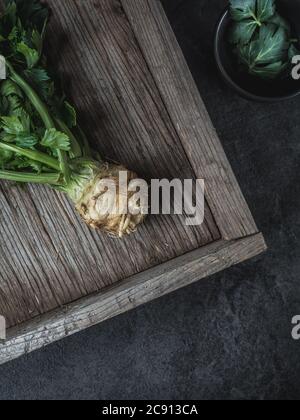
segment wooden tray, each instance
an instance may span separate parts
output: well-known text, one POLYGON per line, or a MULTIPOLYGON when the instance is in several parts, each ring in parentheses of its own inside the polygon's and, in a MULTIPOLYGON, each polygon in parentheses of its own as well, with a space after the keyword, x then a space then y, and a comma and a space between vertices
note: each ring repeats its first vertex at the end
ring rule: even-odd
POLYGON ((6 318, 9 329, 7 341, 0 346, 0 363, 4 363, 74 333, 261 253, 266 249, 263 237, 258 231, 229 164, 161 5, 158 0, 49 0, 53 12, 52 27, 48 34, 50 55, 64 75, 68 90, 81 115, 81 122, 94 146, 102 155, 124 163, 146 178, 205 178, 207 202, 204 225, 194 228, 186 227, 183 218, 173 216, 150 217, 137 234, 122 241, 112 239, 90 230, 81 222, 70 204, 63 195, 39 186, 22 189, 4 183, 0 183, 0 235, 0 313, 6 318))

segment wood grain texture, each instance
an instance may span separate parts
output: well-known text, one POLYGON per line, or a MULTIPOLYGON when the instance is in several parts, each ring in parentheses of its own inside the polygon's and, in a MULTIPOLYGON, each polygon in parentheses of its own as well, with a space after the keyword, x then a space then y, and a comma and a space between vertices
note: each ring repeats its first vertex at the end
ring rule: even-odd
POLYGON ((190 72, 184 57, 159 0, 121 0, 122 5, 133 28, 137 39, 152 74, 160 91, 173 125, 180 138, 186 153, 198 178, 205 179, 207 200, 224 239, 231 239, 253 234, 257 232, 257 228, 228 161, 213 125, 190 72))
POLYGON ((229 242, 219 241, 139 274, 107 290, 67 306, 62 310, 58 310, 37 319, 29 324, 11 330, 6 343, 0 346, 0 365, 13 359, 43 347, 48 344, 56 341, 99 323, 136 307, 215 273, 263 252, 266 248, 263 236, 259 234, 229 242))
MULTIPOLYGON (((111 239, 84 226, 75 213, 72 205, 63 195, 40 186, 23 189, 1 181, 0 188, 0 262, 2 269, 0 273, 0 313, 6 317, 9 326, 13 326, 98 291, 114 283, 219 239, 220 235, 210 210, 206 209, 205 223, 199 228, 187 228, 182 217, 151 217, 136 235, 121 241, 111 239)), ((105 157, 121 162, 147 178, 195 178, 195 174, 189 161, 155 80, 151 73, 129 22, 118 0, 49 0, 53 13, 52 21, 48 36, 48 49, 55 67, 64 73, 65 85, 81 115, 81 123, 94 147, 105 157)), ((139 8, 144 1, 135 3, 139 8)))
POLYGON ((54 66, 64 74, 65 86, 79 111, 80 120, 94 148, 105 157, 125 164, 145 178, 205 178, 206 192, 209 204, 206 208, 205 223, 197 228, 186 227, 183 217, 150 217, 137 234, 122 241, 111 239, 87 228, 75 213, 72 204, 62 195, 41 186, 23 189, 4 182, 0 184, 0 261, 2 268, 0 275, 0 313, 6 316, 10 328, 7 342, 0 346, 0 364, 8 361, 110 318, 263 252, 266 248, 262 235, 256 233, 257 229, 175 39, 162 9, 156 0, 47 0, 53 12, 47 48, 54 66))

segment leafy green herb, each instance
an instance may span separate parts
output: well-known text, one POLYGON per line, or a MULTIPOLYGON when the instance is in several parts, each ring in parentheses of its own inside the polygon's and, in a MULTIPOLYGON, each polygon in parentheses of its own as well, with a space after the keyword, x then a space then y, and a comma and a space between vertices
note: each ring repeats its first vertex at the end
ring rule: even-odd
POLYGON ((266 65, 279 62, 286 57, 289 46, 284 29, 280 27, 274 30, 274 25, 272 24, 261 26, 258 38, 247 45, 241 46, 239 51, 241 60, 252 69, 260 65, 266 65))
POLYGON ((28 68, 31 69, 36 65, 39 60, 39 54, 36 50, 31 48, 23 42, 20 42, 17 47, 17 51, 22 54, 25 58, 27 63, 28 68))
POLYGON ((235 21, 252 20, 255 24, 259 26, 273 16, 275 12, 275 7, 274 0, 230 0, 230 6, 232 16, 235 21))
POLYGON ((48 6, 38 0, 4 0, 5 10, 0 19, 0 53, 6 60, 8 80, 0 81, 0 178, 17 182, 47 184, 68 194, 86 222, 94 227, 100 227, 114 235, 120 236, 132 232, 143 219, 142 215, 126 218, 117 216, 115 220, 102 215, 108 213, 98 210, 98 203, 101 208, 101 199, 95 206, 100 188, 98 184, 102 178, 109 176, 114 183, 121 167, 111 164, 104 164, 98 156, 94 160, 87 139, 78 125, 76 110, 67 99, 54 72, 50 70, 44 52, 44 42, 49 15, 48 6))
POLYGON ((5 96, 6 97, 13 95, 14 95, 20 98, 23 98, 23 95, 20 89, 15 83, 8 79, 8 80, 3 81, 1 85, 1 95, 5 96))
POLYGON ((257 15, 257 19, 261 24, 268 21, 274 14, 276 9, 274 0, 257 0, 257 12, 256 10, 257 15))
POLYGON ((234 51, 243 67, 247 69, 248 73, 266 79, 274 79, 281 75, 286 70, 289 65, 294 46, 291 39, 291 25, 281 16, 276 11, 276 4, 275 0, 230 0, 230 9, 233 22, 229 40, 234 46, 234 51))
POLYGON ((1 125, 3 130, 1 134, 1 138, 3 142, 10 143, 15 143, 18 147, 31 148, 38 144, 39 139, 36 135, 31 133, 31 124, 29 115, 24 111, 23 111, 20 116, 2 117, 1 120, 1 125))
POLYGON ((3 169, 3 166, 5 166, 5 164, 11 161, 13 157, 13 152, 12 152, 5 150, 0 149, 0 165, 3 169))
POLYGON ((42 146, 54 149, 69 151, 70 149, 70 140, 67 135, 61 132, 56 130, 55 128, 50 128, 52 129, 47 129, 41 143, 42 146))
POLYGON ((257 25, 255 21, 249 19, 249 20, 242 21, 240 22, 236 22, 233 27, 231 32, 230 39, 231 43, 236 44, 244 45, 249 43, 254 33, 257 28, 257 25))
POLYGON ((11 116, 13 117, 2 117, 1 122, 2 127, 7 134, 15 135, 20 133, 24 131, 22 122, 20 121, 19 117, 15 116, 11 116))
POLYGON ((255 18, 256 0, 231 0, 230 3, 230 7, 232 18, 236 21, 240 21, 248 19, 252 19, 255 18))
POLYGON ((42 97, 45 99, 49 98, 50 94, 50 91, 52 87, 52 83, 50 78, 48 75, 46 70, 42 68, 36 67, 37 68, 33 68, 26 70, 25 70, 24 74, 28 80, 42 97))
POLYGON ((291 26, 289 22, 277 13, 275 13, 268 21, 268 23, 271 23, 277 26, 277 27, 281 27, 285 30, 288 37, 292 36, 291 35, 291 26))
POLYGON ((11 22, 14 26, 18 20, 20 20, 22 27, 26 29, 36 28, 42 34, 45 23, 48 19, 49 15, 49 9, 43 4, 38 0, 14 0, 5 0, 6 10, 5 15, 8 14, 11 22))
POLYGON ((62 109, 62 117, 64 121, 66 121, 67 124, 69 128, 71 128, 76 127, 77 123, 77 116, 75 108, 68 102, 66 101, 64 101, 62 109))
POLYGON ((6 0, 4 13, 0 20, 0 52, 7 60, 8 79, 0 83, 0 136, 1 164, 5 164, 7 169, 16 169, 39 167, 39 171, 48 171, 54 168, 60 168, 66 180, 70 180, 71 164, 68 154, 71 148, 77 150, 76 157, 84 157, 84 147, 71 132, 65 133, 57 130, 56 115, 71 129, 77 126, 76 111, 65 99, 65 94, 55 87, 46 67, 46 60, 43 54, 43 46, 49 14, 48 8, 38 0, 6 0), (69 135, 72 135, 72 147, 69 135), (4 148, 11 145, 9 150, 4 148), (32 150, 29 155, 27 150, 32 150), (54 159, 58 160, 55 164, 54 159))

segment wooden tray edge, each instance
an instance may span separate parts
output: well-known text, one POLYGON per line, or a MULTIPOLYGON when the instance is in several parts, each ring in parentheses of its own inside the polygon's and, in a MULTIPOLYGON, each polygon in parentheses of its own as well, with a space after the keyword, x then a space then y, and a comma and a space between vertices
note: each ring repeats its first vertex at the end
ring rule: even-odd
POLYGON ((0 345, 0 364, 6 363, 21 356, 42 348, 52 343, 128 311, 148 302, 179 289, 260 254, 268 248, 261 233, 235 240, 229 241, 221 240, 163 264, 129 278, 102 292, 92 295, 19 326, 9 330, 6 342, 0 345))
POLYGON ((197 178, 206 180, 206 199, 214 217, 223 239, 230 240, 254 234, 259 232, 248 205, 238 183, 207 110, 169 21, 159 0, 139 0, 137 8, 137 0, 120 0, 123 8, 146 60, 150 71, 157 85, 174 126, 197 178))

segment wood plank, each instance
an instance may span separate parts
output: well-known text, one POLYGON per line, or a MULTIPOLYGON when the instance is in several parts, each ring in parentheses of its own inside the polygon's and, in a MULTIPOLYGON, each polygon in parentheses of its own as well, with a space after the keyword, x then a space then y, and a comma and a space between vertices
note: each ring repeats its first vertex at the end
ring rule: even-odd
POLYGON ((147 61, 150 70, 162 94, 166 108, 171 118, 175 129, 181 140, 188 157, 198 178, 205 179, 207 200, 224 239, 230 239, 237 238, 257 232, 257 228, 228 161, 220 142, 177 41, 160 2, 156 0, 121 0, 122 5, 133 28, 137 39, 147 61))
POLYGON ((0 346, 0 365, 13 359, 43 347, 49 344, 132 309, 136 307, 215 273, 263 252, 267 248, 261 233, 243 239, 227 242, 222 240, 197 250, 139 274, 114 286, 108 290, 89 297, 34 320, 26 326, 19 327, 11 330, 6 343, 0 346))
MULTIPOLYGON (((0 182, 0 232, 2 239, 0 246, 0 311, 7 319, 8 325, 12 326, 100 290, 127 277, 207 244, 220 238, 220 234, 208 207, 204 224, 197 228, 186 227, 182 217, 150 217, 137 234, 122 241, 117 241, 90 230, 84 226, 75 213, 71 204, 63 195, 40 186, 23 189, 0 182)), ((122 162, 148 179, 153 178, 196 178, 194 173, 153 78, 127 18, 119 3, 113 0, 49 0, 49 4, 53 11, 51 27, 48 33, 48 48, 55 67, 64 73, 67 87, 81 115, 81 123, 93 145, 103 156, 122 162)))

